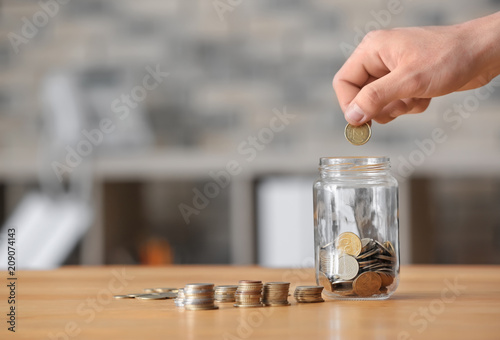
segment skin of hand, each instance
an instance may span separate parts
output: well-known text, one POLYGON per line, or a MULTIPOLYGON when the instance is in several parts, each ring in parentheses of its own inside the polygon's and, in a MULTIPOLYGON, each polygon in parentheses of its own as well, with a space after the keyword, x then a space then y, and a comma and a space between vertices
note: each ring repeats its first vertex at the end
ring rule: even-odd
POLYGON ((346 119, 350 124, 357 126, 373 120, 384 125, 402 114, 423 112, 429 105, 431 98, 448 94, 453 92, 474 89, 487 84, 500 73, 500 11, 492 15, 457 25, 449 26, 402 28, 369 32, 335 76, 333 80, 333 86, 346 119))

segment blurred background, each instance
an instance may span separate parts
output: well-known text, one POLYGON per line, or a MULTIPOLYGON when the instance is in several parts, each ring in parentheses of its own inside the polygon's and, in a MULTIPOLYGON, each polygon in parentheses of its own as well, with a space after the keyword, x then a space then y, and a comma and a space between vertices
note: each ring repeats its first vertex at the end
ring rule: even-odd
POLYGON ((6 257, 7 228, 16 228, 18 264, 23 268, 50 268, 65 264, 259 264, 269 266, 306 266, 312 264, 313 244, 312 185, 320 156, 388 155, 392 160, 394 173, 400 182, 400 225, 402 263, 500 263, 500 79, 481 92, 467 92, 434 99, 426 113, 402 117, 387 125, 374 124, 372 140, 362 148, 349 145, 342 134, 346 123, 331 87, 331 79, 368 30, 405 26, 454 24, 499 11, 499 0, 390 1, 206 0, 47 0, 35 1, 1 0, 0 5, 0 218, 2 229, 2 260, 6 257), (446 136, 445 142, 432 141, 433 131, 438 126, 446 136))

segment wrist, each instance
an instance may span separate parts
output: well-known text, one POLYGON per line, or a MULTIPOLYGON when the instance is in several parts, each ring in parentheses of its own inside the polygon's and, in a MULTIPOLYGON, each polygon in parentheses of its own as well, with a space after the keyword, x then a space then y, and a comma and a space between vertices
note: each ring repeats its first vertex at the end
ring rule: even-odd
POLYGON ((485 78, 486 83, 500 74, 500 11, 494 14, 467 22, 459 26, 459 29, 465 38, 466 44, 469 48, 469 52, 472 56, 472 61, 475 65, 470 65, 477 70, 478 76, 485 78))

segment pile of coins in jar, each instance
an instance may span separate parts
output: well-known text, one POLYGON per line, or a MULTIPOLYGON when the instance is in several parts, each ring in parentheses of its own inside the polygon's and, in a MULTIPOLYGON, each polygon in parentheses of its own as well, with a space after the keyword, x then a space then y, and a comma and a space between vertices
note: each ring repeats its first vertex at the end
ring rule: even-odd
POLYGON ((370 238, 360 238, 352 232, 344 232, 338 236, 334 242, 322 246, 319 252, 319 271, 318 282, 324 287, 326 291, 334 293, 337 297, 354 298, 364 298, 382 296, 388 293, 388 288, 394 281, 396 272, 397 258, 395 249, 390 241, 381 242, 370 238))

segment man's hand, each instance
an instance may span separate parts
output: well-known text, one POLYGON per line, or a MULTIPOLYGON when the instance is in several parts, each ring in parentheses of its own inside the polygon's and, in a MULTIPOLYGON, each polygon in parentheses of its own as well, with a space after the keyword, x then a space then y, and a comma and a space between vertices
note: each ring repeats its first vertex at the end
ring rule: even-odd
POLYGON ((404 28, 369 32, 357 48, 334 77, 333 86, 346 119, 351 125, 359 125, 372 120, 384 124, 403 114, 423 112, 429 105, 431 98, 458 91, 467 90, 483 86, 500 73, 500 12, 489 16, 453 26, 404 28))

